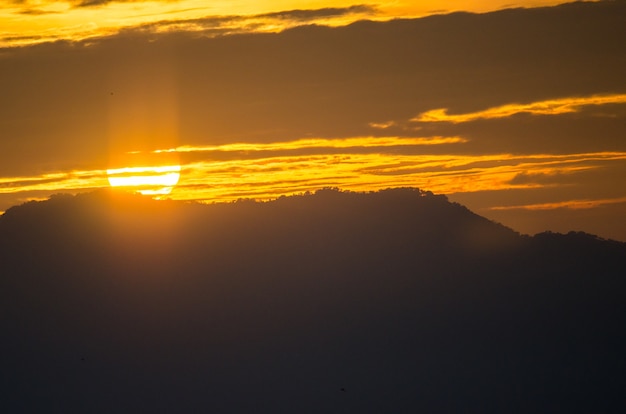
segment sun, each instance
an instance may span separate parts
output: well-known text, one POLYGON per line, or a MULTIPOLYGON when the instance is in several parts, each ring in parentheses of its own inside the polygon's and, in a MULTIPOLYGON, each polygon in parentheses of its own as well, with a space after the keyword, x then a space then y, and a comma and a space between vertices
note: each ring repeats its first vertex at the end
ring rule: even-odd
POLYGON ((181 165, 170 165, 166 166, 152 166, 130 167, 107 169, 107 176, 110 187, 131 189, 141 194, 159 196, 169 194, 179 181, 181 168, 181 165))
POLYGON ((115 151, 110 156, 109 165, 106 171, 109 184, 112 187, 147 195, 157 198, 170 194, 178 183, 180 178, 181 170, 179 155, 174 149, 157 150, 133 149, 129 151, 115 151))

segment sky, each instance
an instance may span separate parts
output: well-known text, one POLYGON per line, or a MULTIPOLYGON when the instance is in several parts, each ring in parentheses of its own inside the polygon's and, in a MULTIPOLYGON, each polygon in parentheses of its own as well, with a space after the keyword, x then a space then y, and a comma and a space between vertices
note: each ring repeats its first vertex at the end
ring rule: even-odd
POLYGON ((160 197, 214 203, 246 198, 267 199, 330 187, 356 191, 372 191, 390 187, 416 187, 444 195, 480 214, 523 233, 580 230, 626 242, 626 62, 626 2, 618 1, 564 3, 553 1, 400 1, 360 3, 345 1, 245 1, 211 2, 190 1, 23 1, 1 2, 0 8, 0 210, 62 192, 73 193, 120 184, 142 184, 139 188, 160 197))
POLYGON ((532 7, 558 4, 564 1, 545 0, 523 1, 512 3, 504 0, 446 1, 427 0, 421 1, 376 1, 362 4, 344 0, 264 0, 208 1, 198 0, 157 0, 153 1, 131 0, 75 0, 63 1, 31 0, 9 0, 0 3, 0 16, 2 23, 0 43, 7 46, 31 44, 59 39, 78 40, 117 33, 122 29, 157 23, 165 30, 203 30, 210 26, 229 33, 244 32, 275 32, 301 24, 306 20, 312 20, 316 23, 335 26, 342 25, 364 18, 379 20, 386 20, 399 17, 418 17, 436 13, 459 11, 482 12, 515 6, 532 7), (350 12, 314 14, 314 20, 305 14, 286 16, 282 15, 286 11, 324 10, 346 10, 350 12))

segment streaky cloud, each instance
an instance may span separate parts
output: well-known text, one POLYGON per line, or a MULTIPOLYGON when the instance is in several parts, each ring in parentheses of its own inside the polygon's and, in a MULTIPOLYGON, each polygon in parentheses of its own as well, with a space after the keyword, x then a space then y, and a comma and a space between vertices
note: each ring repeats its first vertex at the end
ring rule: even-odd
POLYGON ((245 15, 215 15, 192 19, 185 19, 163 20, 139 25, 124 30, 131 32, 151 32, 155 33, 172 32, 190 32, 210 37, 243 33, 257 33, 278 32, 304 24, 317 24, 333 26, 348 24, 352 22, 357 18, 374 17, 378 11, 375 7, 368 5, 356 5, 342 8, 337 7, 316 9, 299 9, 268 13, 245 15))
MULTIPOLYGON (((109 4, 116 3, 139 3, 146 2, 146 0, 77 0, 73 0, 71 3, 75 6, 73 7, 82 8, 105 6, 109 4)), ((177 0, 155 0, 158 2, 168 3, 177 0)))
MULTIPOLYGON (((223 202, 248 197, 259 199, 271 199, 276 197, 330 186, 359 191, 408 186, 417 186, 448 194, 506 190, 514 188, 530 188, 555 187, 561 185, 558 181, 522 180, 520 176, 543 176, 571 174, 600 169, 611 163, 622 163, 626 158, 625 152, 603 152, 572 154, 486 154, 482 155, 403 153, 408 147, 402 145, 373 147, 370 152, 354 146, 338 147, 327 153, 307 153, 297 154, 287 151, 272 152, 266 147, 267 154, 254 144, 233 144, 229 149, 234 156, 226 160, 215 159, 209 148, 200 149, 199 154, 208 154, 208 158, 180 163, 180 181, 170 194, 171 199, 223 202)), ((14 194, 44 191, 51 193, 62 191, 80 191, 90 188, 107 187, 107 170, 83 170, 85 171, 54 172, 37 176, 1 178, 0 185, 3 194, 14 194)), ((143 172, 142 167, 110 170, 117 175, 124 176, 143 172)), ((167 166, 161 173, 170 173, 167 166)), ((315 151, 314 146, 303 150, 315 151)))
POLYGON ((28 9, 23 9, 18 12, 18 13, 22 15, 33 16, 38 16, 47 15, 58 14, 62 12, 56 11, 46 10, 35 8, 26 8, 28 9))
POLYGON ((524 113, 534 115, 558 115, 580 111, 584 106, 593 106, 611 104, 622 104, 626 103, 626 94, 609 94, 607 95, 595 95, 584 97, 571 97, 539 101, 525 104, 515 103, 494 107, 481 111, 462 114, 449 114, 447 109, 442 108, 426 111, 411 119, 412 122, 420 122, 424 123, 439 122, 462 123, 485 119, 490 119, 505 118, 524 113))
MULTIPOLYGON (((45 31, 9 32, 0 35, 0 47, 22 46, 62 40, 74 42, 91 42, 95 39, 105 38, 110 36, 137 33, 160 34, 166 32, 187 32, 206 37, 215 37, 246 33, 275 33, 301 25, 312 24, 335 26, 346 25, 363 18, 373 18, 379 14, 377 7, 366 4, 358 4, 345 7, 324 7, 316 9, 297 9, 274 12, 246 14, 216 14, 197 17, 203 8, 194 7, 175 10, 162 10, 147 20, 145 15, 123 18, 124 23, 114 26, 107 20, 91 24, 71 24, 45 31), (174 14, 179 14, 180 18, 170 18, 174 14), (189 17, 191 11, 196 17, 189 17)), ((36 16, 50 14, 57 14, 63 16, 73 11, 98 8, 99 12, 104 11, 108 5, 117 4, 149 3, 141 0, 85 0, 71 2, 70 10, 49 10, 35 6, 44 6, 39 3, 32 5, 25 1, 17 14, 36 16)), ((166 4, 176 3, 170 0, 157 0, 157 3, 166 4)), ((208 10, 219 13, 219 9, 209 8, 208 10)))
POLYGON ((603 205, 626 203, 626 197, 618 197, 620 198, 600 199, 586 199, 570 200, 558 202, 542 203, 507 206, 498 206, 490 207, 489 210, 543 210, 566 209, 571 209, 575 210, 596 208, 603 205))
POLYGON ((256 17, 281 18, 292 20, 297 20, 306 21, 323 17, 332 17, 350 14, 375 14, 379 11, 374 5, 362 4, 342 8, 334 7, 329 7, 317 9, 299 9, 276 12, 260 14, 256 17))
POLYGON ((195 146, 187 145, 181 146, 174 149, 158 150, 154 152, 169 152, 174 151, 182 153, 191 152, 222 151, 248 151, 252 152, 269 151, 285 151, 318 148, 331 148, 338 149, 382 147, 434 145, 455 144, 467 142, 467 139, 458 136, 452 137, 434 136, 436 137, 364 137, 342 138, 331 139, 327 138, 320 138, 302 139, 293 141, 270 143, 239 143, 216 145, 195 146))
POLYGON ((626 157, 626 153, 548 154, 517 155, 513 154, 471 155, 447 154, 437 155, 389 153, 344 153, 292 156, 257 157, 247 158, 242 156, 229 160, 199 161, 183 165, 181 182, 172 193, 172 198, 213 202, 230 201, 246 197, 267 200, 280 196, 332 186, 358 191, 365 191, 393 187, 416 186, 447 194, 539 188, 555 188, 562 184, 555 182, 515 182, 519 174, 565 175, 601 169, 609 163, 621 163, 626 157))
POLYGON ((23 177, 6 177, 0 178, 0 194, 6 194, 37 191, 51 192, 64 191, 73 191, 91 188, 98 188, 106 186, 106 170, 85 170, 83 171, 65 171, 45 173, 37 176, 23 177))

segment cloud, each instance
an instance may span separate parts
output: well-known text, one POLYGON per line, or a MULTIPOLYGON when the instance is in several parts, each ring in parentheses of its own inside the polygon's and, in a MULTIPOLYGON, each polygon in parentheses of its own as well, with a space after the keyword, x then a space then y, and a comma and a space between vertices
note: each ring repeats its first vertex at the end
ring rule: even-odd
MULTIPOLYGON (((114 3, 144 3, 149 2, 146 0, 71 0, 71 2, 74 6, 79 8, 90 7, 94 7, 103 6, 114 3)), ((177 0, 151 0, 164 3, 173 3, 177 2, 177 0)))
POLYGON ((594 106, 610 104, 622 104, 626 103, 626 94, 610 94, 608 95, 596 95, 585 97, 571 97, 539 101, 526 104, 521 104, 513 103, 487 109, 486 110, 462 114, 448 114, 448 109, 435 109, 422 113, 410 120, 413 122, 421 122, 425 123, 434 122, 442 122, 461 123, 474 121, 484 119, 492 119, 505 118, 524 113, 535 115, 558 115, 568 113, 579 112, 584 106, 594 106))
POLYGON ((423 146, 453 144, 466 143, 467 139, 460 137, 446 137, 437 136, 433 137, 364 137, 342 138, 318 138, 304 139, 271 143, 239 143, 216 145, 196 146, 184 145, 175 149, 161 150, 157 150, 154 152, 162 152, 175 151, 180 153, 216 151, 227 152, 236 152, 240 151, 247 152, 278 151, 285 151, 322 148, 335 149, 376 148, 406 146, 423 146))
MULTIPOLYGON (((346 7, 326 7, 318 9, 298 9, 256 14, 251 17, 264 18, 270 18, 305 21, 328 17, 333 17, 350 14, 373 14, 377 12, 377 7, 366 4, 360 5, 353 5, 346 7)), ((76 7, 92 7, 103 6, 114 3, 147 3, 147 0, 74 0, 70 2, 76 7)), ((177 3, 177 0, 156 0, 156 2, 167 3, 177 3)))
POLYGON ((569 168, 566 172, 552 168, 545 172, 538 171, 528 172, 522 172, 516 175, 510 182, 512 185, 537 184, 547 185, 552 184, 562 183, 565 178, 573 173, 587 170, 590 167, 584 166, 580 166, 575 168, 569 168))
POLYGON ((589 199, 569 200, 565 201, 531 204, 508 206, 498 206, 490 207, 489 210, 499 211, 504 210, 543 210, 566 209, 578 210, 583 209, 592 209, 604 205, 626 203, 626 197, 618 197, 620 198, 602 199, 589 199))
MULTIPOLYGON (((26 8, 28 9, 23 9, 18 12, 20 14, 25 15, 36 16, 45 15, 58 14, 62 12, 58 11, 46 10, 35 8, 26 8)), ((12 38, 8 37, 10 38, 5 37, 4 39, 7 40, 12 38)))
POLYGON ((112 3, 117 3, 132 2, 132 0, 130 1, 118 0, 81 0, 83 1, 74 2, 76 7, 88 7, 101 6, 112 3))
POLYGON ((367 125, 375 129, 386 129, 398 126, 398 123, 395 121, 387 121, 385 122, 371 122, 367 125))
POLYGON ((221 15, 192 19, 165 20, 138 25, 124 30, 131 32, 150 32, 159 33, 173 31, 191 32, 211 37, 215 36, 242 33, 277 32, 304 24, 317 24, 332 25, 349 23, 358 17, 373 17, 378 12, 375 7, 368 5, 356 5, 342 8, 300 9, 249 15, 221 15), (342 18, 350 16, 349 22, 342 20, 342 18))
POLYGON ((26 192, 43 191, 47 192, 70 191, 82 190, 107 186, 106 173, 104 170, 85 170, 87 171, 54 172, 38 175, 37 176, 5 177, 0 178, 0 194, 10 194, 26 192))
MULTIPOLYGON (((626 160, 626 152, 595 152, 571 154, 514 154, 510 153, 480 154, 462 154, 460 150, 468 141, 461 137, 354 137, 341 139, 326 139, 320 138, 268 143, 238 143, 215 145, 185 145, 171 149, 156 150, 155 152, 177 152, 181 159, 180 181, 170 195, 175 199, 227 201, 247 196, 264 199, 330 186, 362 191, 392 187, 417 186, 441 193, 496 191, 514 188, 534 188, 567 185, 561 178, 575 173, 582 174, 609 164, 622 163, 626 160), (436 148, 439 153, 424 153, 425 148, 436 148)), ((0 182, 3 192, 16 194, 47 189, 52 192, 108 186, 106 170, 55 172, 38 176, 3 178, 0 182)), ((110 171, 123 174, 134 172, 127 168, 110 171)))
MULTIPOLYGON (((306 24, 315 24, 335 26, 348 24, 362 18, 372 18, 378 14, 378 10, 375 6, 362 4, 345 7, 327 7, 316 9, 298 9, 275 12, 237 15, 210 15, 198 18, 200 7, 191 7, 183 9, 156 8, 151 10, 146 4, 146 12, 138 15, 130 13, 123 19, 124 23, 118 26, 112 26, 109 20, 90 19, 91 25, 76 25, 76 18, 67 24, 48 30, 31 31, 26 36, 25 31, 6 32, 0 39, 0 45, 6 47, 27 45, 62 40, 77 42, 95 38, 102 38, 119 34, 126 35, 134 33, 142 33, 157 34, 165 32, 190 32, 201 36, 213 37, 243 33, 279 32, 287 29, 306 24), (146 24, 146 15, 151 13, 151 17, 146 24), (177 18, 169 19, 174 14, 177 18)), ((57 14, 61 18, 77 10, 103 7, 116 3, 129 4, 137 3, 139 8, 143 7, 140 3, 154 3, 141 0, 85 0, 69 2, 72 6, 69 11, 61 5, 67 4, 56 2, 45 3, 19 2, 21 7, 16 13, 27 15, 57 14)), ((156 0, 163 5, 178 2, 170 0, 156 0)), ((114 20, 122 21, 116 17, 114 20)))
POLYGON ((243 156, 228 160, 195 161, 183 165, 180 183, 172 193, 172 198, 219 201, 229 201, 244 197, 266 199, 339 184, 341 188, 362 191, 392 187, 416 186, 447 194, 552 187, 559 184, 554 182, 513 182, 519 174, 567 175, 600 169, 608 163, 622 163, 626 158, 626 153, 599 153, 556 155, 545 154, 525 155, 504 154, 482 155, 461 155, 457 154, 427 155, 420 154, 412 155, 391 152, 381 153, 360 153, 352 151, 340 151, 332 154, 271 156, 247 158, 243 156))
POLYGON ((268 13, 256 15, 255 17, 277 18, 282 19, 302 21, 308 21, 326 17, 334 17, 355 14, 360 14, 375 15, 378 11, 377 7, 371 5, 364 4, 360 5, 355 5, 341 8, 335 7, 330 7, 318 9, 299 9, 268 13))

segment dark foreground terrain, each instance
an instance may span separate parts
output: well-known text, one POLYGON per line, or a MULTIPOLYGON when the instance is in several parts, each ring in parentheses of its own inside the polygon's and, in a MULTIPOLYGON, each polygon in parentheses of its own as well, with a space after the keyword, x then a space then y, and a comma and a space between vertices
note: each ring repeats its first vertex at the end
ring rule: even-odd
POLYGON ((116 413, 488 413, 571 412, 590 413, 625 412, 626 245, 581 233, 522 236, 441 197, 409 188, 363 194, 324 190, 311 195, 289 197, 266 203, 242 202, 220 205, 199 205, 163 202, 103 192, 53 198, 12 208, 0 219, 0 410, 4 413, 47 412, 116 413))

